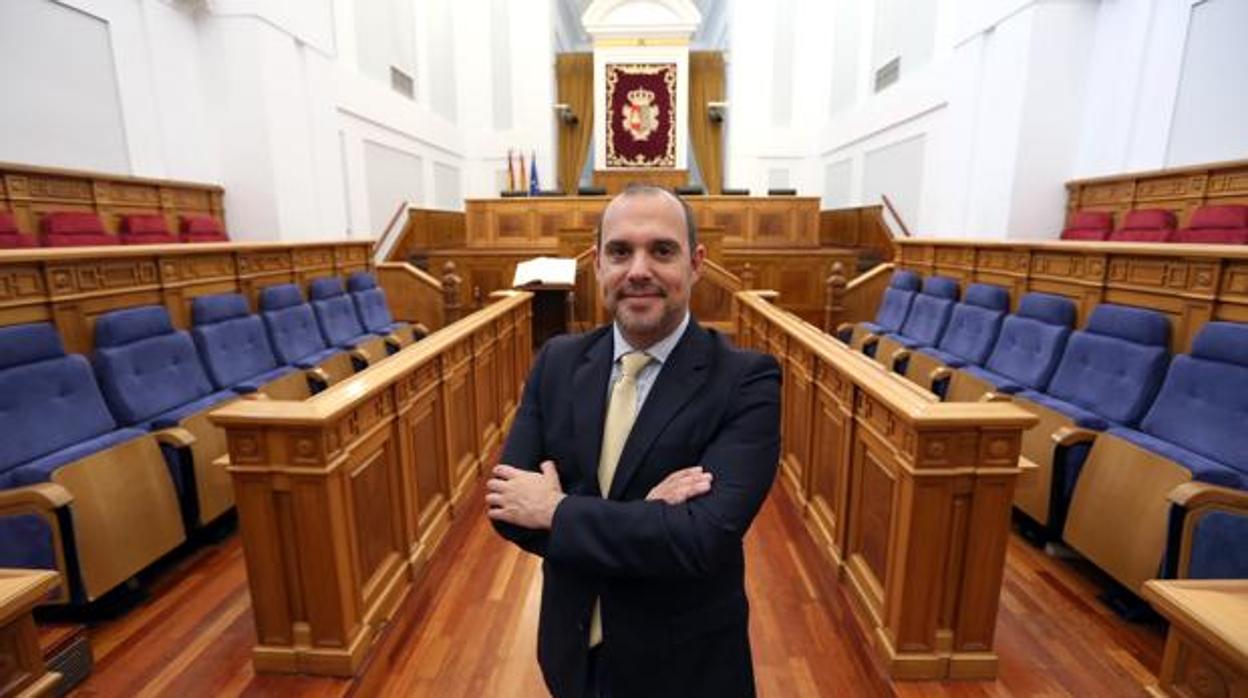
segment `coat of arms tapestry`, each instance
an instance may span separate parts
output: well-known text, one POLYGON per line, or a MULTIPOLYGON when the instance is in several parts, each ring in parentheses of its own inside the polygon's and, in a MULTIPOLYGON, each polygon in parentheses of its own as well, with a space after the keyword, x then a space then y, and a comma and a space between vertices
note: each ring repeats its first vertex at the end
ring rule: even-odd
POLYGON ((676 167, 675 134, 676 82, 676 63, 660 64, 606 64, 606 104, 608 117, 606 121, 606 167, 630 167, 637 168, 676 167))

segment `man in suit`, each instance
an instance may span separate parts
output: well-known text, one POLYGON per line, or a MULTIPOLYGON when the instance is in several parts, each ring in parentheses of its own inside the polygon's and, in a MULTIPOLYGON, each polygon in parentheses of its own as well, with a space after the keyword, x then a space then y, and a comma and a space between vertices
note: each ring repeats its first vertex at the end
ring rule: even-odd
POLYGON ((774 480, 779 453, 780 371, 773 357, 736 349, 715 331, 702 328, 689 315, 689 298, 705 259, 688 206, 668 191, 652 187, 632 187, 613 200, 603 213, 594 259, 600 291, 615 322, 588 333, 551 339, 537 357, 501 458, 487 486, 488 514, 502 535, 545 560, 537 653, 547 685, 555 697, 753 696, 754 683, 749 642, 742 539, 774 480))

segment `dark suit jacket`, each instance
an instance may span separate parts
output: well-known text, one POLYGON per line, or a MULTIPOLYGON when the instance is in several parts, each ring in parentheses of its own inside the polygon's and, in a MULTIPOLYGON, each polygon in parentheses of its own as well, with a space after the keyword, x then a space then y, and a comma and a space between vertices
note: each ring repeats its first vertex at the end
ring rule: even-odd
POLYGON ((534 531, 500 523, 499 532, 528 551, 546 558, 537 651, 548 687, 558 697, 580 696, 586 681, 588 630, 594 598, 601 600, 608 684, 613 698, 669 696, 752 696, 754 688, 748 633, 748 606, 745 594, 742 539, 774 480, 779 455, 780 371, 773 357, 733 348, 724 338, 691 322, 657 377, 625 443, 608 498, 602 498, 596 478, 614 344, 610 325, 583 335, 558 337, 547 343, 537 358, 504 449, 501 462, 533 470, 545 459, 555 460, 566 497, 557 508, 550 531, 534 531), (648 492, 672 471, 699 464, 714 474, 711 492, 679 506, 644 501, 648 492))

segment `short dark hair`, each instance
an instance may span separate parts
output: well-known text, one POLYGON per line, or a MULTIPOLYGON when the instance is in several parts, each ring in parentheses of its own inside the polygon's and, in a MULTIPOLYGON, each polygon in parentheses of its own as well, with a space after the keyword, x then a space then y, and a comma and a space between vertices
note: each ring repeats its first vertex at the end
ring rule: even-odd
MULTIPOLYGON (((672 190, 655 185, 640 183, 628 184, 625 189, 608 203, 608 207, 616 200, 635 196, 656 195, 666 195, 675 199, 682 209, 687 232, 687 239, 691 257, 697 244, 697 231, 695 218, 692 209, 686 201, 672 190)), ((606 208, 604 208, 600 216, 596 230, 596 246, 601 248, 603 240, 603 222, 605 218, 606 208)))

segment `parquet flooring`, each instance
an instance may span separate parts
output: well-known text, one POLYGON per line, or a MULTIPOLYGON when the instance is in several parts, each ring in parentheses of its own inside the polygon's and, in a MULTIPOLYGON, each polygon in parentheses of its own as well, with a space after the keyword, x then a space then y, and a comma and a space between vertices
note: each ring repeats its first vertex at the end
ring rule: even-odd
MULTIPOLYGON (((117 620, 93 623, 89 631, 97 664, 92 675, 73 696, 292 696, 329 697, 356 695, 528 698, 546 695, 536 662, 536 628, 541 575, 538 561, 495 536, 478 505, 458 518, 430 568, 400 609, 400 616, 380 642, 361 683, 325 678, 255 674, 248 654, 254 638, 241 546, 236 534, 215 545, 203 547, 159 571, 149 599, 117 620)), ((996 644, 1001 660, 1000 678, 995 682, 891 683, 883 675, 851 613, 848 598, 811 540, 791 499, 777 486, 747 538, 747 586, 752 605, 751 626, 759 693, 766 698, 799 698, 821 696, 1138 696, 1159 665, 1164 639, 1160 626, 1126 624, 1096 600, 1099 577, 1077 564, 1051 558, 1014 535, 1010 541, 996 644)))

